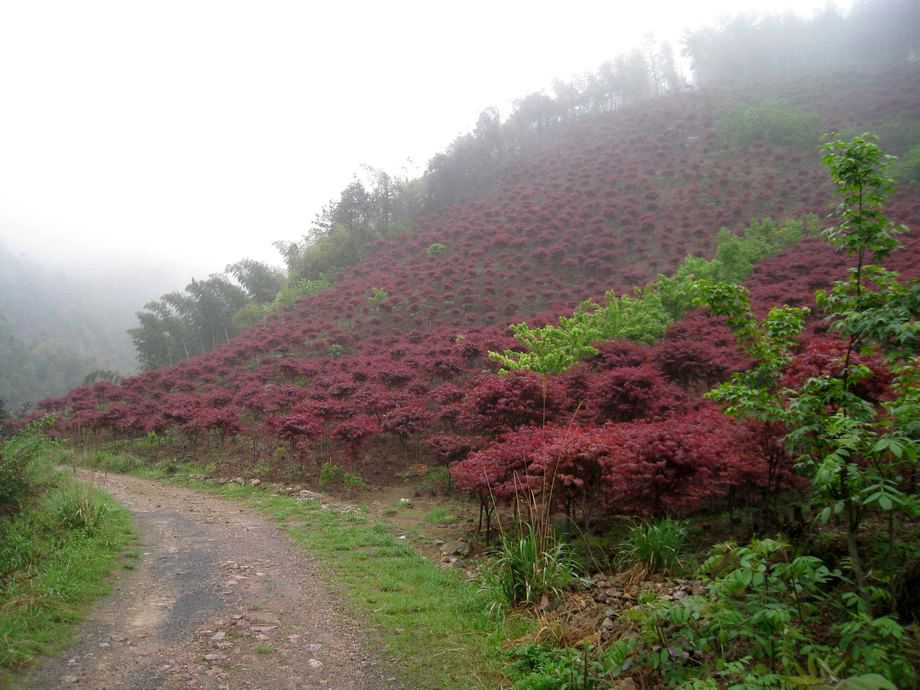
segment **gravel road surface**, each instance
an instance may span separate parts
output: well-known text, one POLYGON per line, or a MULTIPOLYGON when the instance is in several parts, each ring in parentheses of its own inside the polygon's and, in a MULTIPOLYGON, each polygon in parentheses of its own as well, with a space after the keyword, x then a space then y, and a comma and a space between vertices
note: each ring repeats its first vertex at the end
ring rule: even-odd
POLYGON ((24 687, 53 690, 68 688, 119 689, 192 688, 286 690, 325 689, 346 690, 395 688, 397 683, 366 649, 364 632, 347 618, 345 610, 322 585, 311 557, 262 516, 241 504, 185 488, 130 477, 85 473, 83 478, 98 483, 132 511, 141 536, 136 567, 120 572, 112 594, 99 601, 78 631, 75 644, 56 659, 48 659, 24 679, 24 687))

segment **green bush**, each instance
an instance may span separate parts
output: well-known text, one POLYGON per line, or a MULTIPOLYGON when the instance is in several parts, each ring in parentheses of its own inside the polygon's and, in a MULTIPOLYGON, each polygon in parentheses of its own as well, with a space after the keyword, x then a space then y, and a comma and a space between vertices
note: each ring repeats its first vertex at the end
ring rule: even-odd
POLYGON ((19 513, 3 521, 3 533, 0 539, 0 681, 0 687, 22 687, 21 668, 34 657, 60 647, 87 603, 107 590, 106 577, 127 543, 134 535, 129 512, 97 489, 78 484, 66 473, 57 472, 54 485, 25 504, 19 513))
POLYGON ((362 491, 366 490, 370 487, 364 478, 357 474, 346 471, 343 471, 341 475, 342 479, 342 484, 345 489, 349 491, 362 491))
POLYGON ((261 459, 250 467, 249 472, 251 476, 263 480, 270 479, 272 475, 272 464, 265 459, 261 459))
POLYGON ((180 433, 178 429, 173 427, 166 430, 158 434, 152 431, 144 436, 129 440, 125 442, 123 447, 131 451, 135 451, 147 455, 154 455, 171 447, 175 447, 180 444, 180 433))
POLYGON ((385 302, 389 299, 389 293, 385 289, 376 287, 372 289, 371 294, 367 301, 372 305, 376 307, 385 302))
POLYGON ((444 491, 448 489, 450 484, 450 476, 448 467, 441 465, 435 465, 429 467, 425 474, 420 479, 415 489, 421 493, 436 493, 444 491))
POLYGON ((447 508, 439 506, 431 510, 425 517, 425 521, 430 524, 448 524, 457 520, 454 516, 447 508))
POLYGON ((508 655, 512 663, 507 670, 515 681, 512 690, 601 690, 611 687, 611 681, 624 668, 627 649, 621 645, 615 644, 604 650, 590 644, 580 649, 551 647, 540 644, 529 644, 512 650, 508 655))
POLYGON ((47 474, 47 468, 37 466, 43 461, 47 465, 46 454, 53 445, 46 432, 54 424, 53 417, 44 417, 34 421, 0 447, 0 515, 16 511, 23 500, 36 489, 43 475, 47 474))
POLYGON ((277 295, 274 301, 269 308, 270 311, 276 311, 291 307, 304 297, 311 295, 328 288, 331 284, 329 280, 325 279, 314 280, 302 279, 290 283, 283 288, 277 295))
POLYGON ((664 518, 650 522, 643 522, 631 528, 628 536, 621 546, 623 555, 629 560, 638 564, 653 572, 668 572, 681 565, 679 555, 687 536, 686 528, 680 523, 668 518, 664 518))
POLYGON ((324 462, 321 468, 319 480, 319 486, 324 487, 342 477, 342 470, 335 464, 331 462, 324 462))
POLYGON ((634 641, 633 661, 638 665, 657 671, 668 686, 686 689, 731 687, 786 688, 800 686, 835 688, 877 688, 913 687, 918 677, 907 656, 908 641, 905 629, 889 616, 872 618, 862 610, 860 599, 839 571, 831 571, 815 556, 793 557, 782 542, 764 539, 746 546, 718 545, 701 569, 707 594, 677 600, 655 600, 629 612, 626 617, 643 632, 634 641))
POLYGON ((250 328, 262 322, 268 312, 266 305, 262 305, 255 302, 251 302, 243 306, 232 316, 231 322, 235 331, 241 332, 250 328))
POLYGON ((503 371, 526 369, 539 373, 560 373, 590 355, 597 354, 595 343, 618 339, 650 343, 661 337, 669 325, 691 308, 692 296, 691 287, 696 279, 721 280, 743 280, 749 275, 757 261, 774 254, 808 236, 817 234, 819 226, 816 216, 807 216, 802 220, 792 219, 781 225, 769 219, 753 221, 743 234, 736 235, 724 228, 719 234, 716 255, 712 260, 687 256, 672 276, 659 275, 655 281, 629 294, 618 295, 612 291, 607 293, 604 306, 587 300, 570 316, 560 316, 558 323, 532 329, 525 323, 514 324, 510 327, 515 337, 526 349, 489 352, 490 358, 501 366, 503 371))
MULTIPOLYGON (((143 459, 130 453, 105 450, 101 450, 89 453, 83 458, 82 464, 94 469, 105 472, 112 472, 126 474, 134 471, 140 468, 145 464, 143 459)), ((138 442, 143 443, 144 439, 139 439, 138 442)))
POLYGON ((807 146, 817 145, 821 131, 821 120, 819 115, 800 111, 794 108, 789 102, 781 100, 768 100, 754 105, 741 105, 724 114, 719 123, 719 131, 721 139, 730 146, 743 147, 758 141, 773 145, 807 146))
POLYGON ((427 252, 430 256, 441 256, 447 253, 448 249, 447 246, 441 243, 433 243, 428 247, 427 252))

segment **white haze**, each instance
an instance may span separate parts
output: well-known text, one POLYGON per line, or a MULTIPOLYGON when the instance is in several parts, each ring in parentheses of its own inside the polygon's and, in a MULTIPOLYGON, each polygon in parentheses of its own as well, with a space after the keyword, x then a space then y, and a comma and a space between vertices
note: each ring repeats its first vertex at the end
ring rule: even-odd
POLYGON ((158 292, 182 287, 191 276, 205 276, 244 256, 279 263, 271 241, 299 238, 316 212, 366 163, 393 172, 422 169, 429 156, 472 127, 481 109, 496 104, 507 115, 513 99, 590 69, 635 45, 647 30, 678 48, 682 29, 712 23, 719 15, 755 10, 813 12, 825 1, 714 0, 666 2, 354 2, 117 1, 112 2, 20 0, 0 3, 0 240, 46 264, 82 265, 103 276, 115 264, 145 276, 161 276, 165 283, 158 292))

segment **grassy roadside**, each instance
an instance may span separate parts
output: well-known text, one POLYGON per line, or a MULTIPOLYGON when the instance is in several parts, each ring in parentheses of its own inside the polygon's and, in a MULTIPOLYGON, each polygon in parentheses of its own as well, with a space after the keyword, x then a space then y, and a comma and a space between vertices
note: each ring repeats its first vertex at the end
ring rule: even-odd
POLYGON ((192 466, 170 465, 170 475, 151 467, 112 463, 108 470, 128 470, 135 476, 163 480, 244 502, 266 515, 313 555, 326 584, 350 606, 352 616, 369 623, 372 639, 404 687, 466 690, 504 687, 506 683, 501 671, 504 663, 500 650, 504 641, 525 635, 533 624, 522 617, 507 616, 501 621, 488 615, 489 602, 479 588, 460 571, 438 567, 393 533, 391 526, 373 519, 364 509, 343 513, 323 508, 315 501, 300 502, 294 498, 272 494, 262 488, 229 484, 221 485, 191 479, 202 470, 192 466))
POLYGON ((48 466, 43 472, 42 491, 25 502, 18 514, 0 519, 0 688, 16 687, 16 675, 37 656, 59 650, 70 641, 74 628, 92 601, 110 590, 108 575, 135 535, 129 512, 101 490, 79 483, 66 473, 50 470, 53 452, 44 451, 45 455, 35 460, 48 466))

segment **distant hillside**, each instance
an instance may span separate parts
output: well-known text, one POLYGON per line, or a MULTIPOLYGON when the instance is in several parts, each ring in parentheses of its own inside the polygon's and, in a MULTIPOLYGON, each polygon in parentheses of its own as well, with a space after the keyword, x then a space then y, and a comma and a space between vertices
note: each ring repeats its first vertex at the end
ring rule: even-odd
POLYGON ((59 395, 76 385, 81 385, 88 373, 102 369, 115 370, 125 375, 137 371, 130 339, 124 331, 131 323, 133 308, 123 301, 132 290, 112 291, 92 284, 90 280, 77 278, 41 267, 22 257, 17 256, 0 243, 0 397, 5 398, 10 409, 53 395, 59 395))
MULTIPOLYGON (((485 352, 516 346, 506 327, 514 321, 551 321, 587 298, 602 300, 606 290, 626 291, 675 269, 686 255, 712 256, 720 226, 738 232, 756 218, 786 218, 827 213, 835 201, 818 157, 819 135, 828 130, 882 132, 882 144, 901 154, 920 143, 920 69, 908 68, 865 76, 853 73, 781 82, 740 89, 708 89, 678 93, 562 125, 539 146, 503 167, 492 187, 466 200, 419 219, 412 231, 377 243, 366 260, 340 273, 333 285, 204 355, 131 378, 119 386, 99 384, 44 403, 41 409, 61 412, 71 427, 119 436, 177 428, 189 438, 251 436, 263 442, 248 461, 271 458, 279 445, 300 459, 360 462, 367 471, 388 473, 407 460, 408 439, 418 439, 411 457, 435 459, 440 435, 459 434, 472 447, 485 446, 501 426, 491 427, 475 407, 497 380, 485 352)), ((662 343, 638 347, 638 354, 602 357, 580 371, 578 380, 560 379, 561 398, 548 417, 570 418, 613 369, 648 365, 691 406, 699 404, 700 383, 661 366, 660 348, 678 349, 716 337, 711 323, 692 315, 672 327, 662 343)), ((808 245, 763 262, 750 280, 761 300, 809 300, 813 290, 841 274, 846 261, 812 239, 808 245)), ((888 211, 895 220, 920 227, 920 190, 914 186, 903 188, 888 211)), ((914 272, 920 264, 920 242, 916 231, 904 239, 906 248, 893 259, 894 266, 914 272)), ((722 333, 719 347, 704 356, 722 357, 731 345, 722 333)), ((612 419, 595 409, 590 423, 612 419)), ((725 375, 738 362, 715 369, 725 375)))

